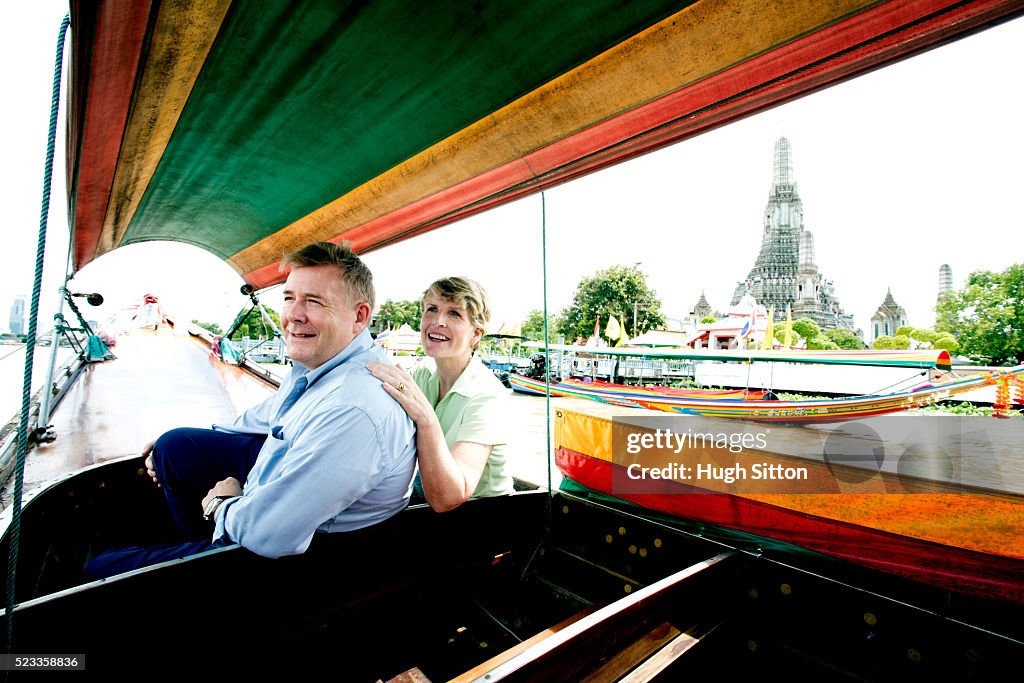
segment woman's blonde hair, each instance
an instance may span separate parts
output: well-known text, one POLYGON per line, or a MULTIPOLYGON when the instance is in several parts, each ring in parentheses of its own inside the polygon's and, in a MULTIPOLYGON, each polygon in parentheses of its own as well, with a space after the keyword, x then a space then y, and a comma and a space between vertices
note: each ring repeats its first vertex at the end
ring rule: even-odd
POLYGON ((424 301, 427 296, 433 295, 453 303, 467 312, 470 323, 478 329, 485 331, 491 315, 491 308, 488 295, 481 285, 473 280, 463 277, 445 277, 434 282, 426 289, 421 297, 421 313, 424 308, 424 301))

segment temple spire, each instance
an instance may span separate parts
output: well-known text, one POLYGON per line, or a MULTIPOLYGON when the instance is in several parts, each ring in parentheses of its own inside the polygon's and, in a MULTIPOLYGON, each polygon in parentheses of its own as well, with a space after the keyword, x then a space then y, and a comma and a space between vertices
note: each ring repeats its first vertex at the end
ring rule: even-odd
POLYGON ((953 289, 953 277, 951 267, 947 264, 940 265, 938 283, 938 295, 937 300, 940 302, 950 295, 953 289))
POLYGON ((761 227, 761 247, 753 267, 744 280, 737 283, 730 306, 736 306, 745 294, 750 293, 759 305, 781 312, 790 307, 795 318, 808 317, 825 329, 840 327, 854 329, 853 317, 844 313, 835 292, 834 284, 821 273, 816 265, 815 244, 812 234, 804 228, 802 203, 797 192, 790 141, 783 136, 777 139, 774 146, 772 189, 764 211, 761 227))
POLYGON ((775 142, 773 183, 772 196, 795 191, 795 183, 790 142, 786 137, 781 137, 775 142))
POLYGON ((801 271, 815 272, 817 269, 816 264, 814 242, 812 233, 806 229, 801 233, 799 252, 799 266, 801 271))

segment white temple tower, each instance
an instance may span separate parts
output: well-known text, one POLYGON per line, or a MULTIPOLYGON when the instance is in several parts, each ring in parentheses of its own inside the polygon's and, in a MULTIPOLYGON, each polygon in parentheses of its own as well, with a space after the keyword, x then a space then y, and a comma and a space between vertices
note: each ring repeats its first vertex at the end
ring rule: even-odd
POLYGON ((834 285, 819 273, 816 263, 813 236, 804 227, 802 202, 798 194, 794 172, 791 144, 787 138, 781 137, 775 142, 772 186, 763 217, 762 243, 755 264, 744 281, 738 283, 730 305, 735 306, 748 291, 760 305, 774 309, 778 315, 784 315, 788 306, 796 317, 810 317, 824 329, 840 327, 854 329, 853 317, 844 313, 834 292, 834 285))

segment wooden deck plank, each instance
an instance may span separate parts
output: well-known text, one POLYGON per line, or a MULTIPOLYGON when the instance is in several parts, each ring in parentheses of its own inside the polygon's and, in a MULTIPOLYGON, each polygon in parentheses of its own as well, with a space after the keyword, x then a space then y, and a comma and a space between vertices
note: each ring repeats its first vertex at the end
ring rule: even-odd
POLYGON ((87 368, 56 409, 51 421, 57 440, 36 446, 26 461, 25 484, 27 489, 86 466, 139 453, 144 445, 168 429, 182 426, 207 427, 216 422, 229 422, 242 410, 270 395, 274 389, 239 368, 226 365, 213 358, 205 347, 183 332, 184 330, 162 327, 156 331, 140 330, 121 336, 113 349, 117 360, 93 364, 87 368))
POLYGON ((653 654, 660 651, 668 643, 674 640, 682 633, 669 622, 661 622, 612 657, 599 668, 581 680, 581 683, 615 683, 634 670, 642 663, 653 654))
POLYGON ((496 667, 531 648, 595 611, 597 607, 590 607, 580 611, 559 623, 542 631, 495 656, 453 679, 448 683, 466 683, 477 680, 496 667))

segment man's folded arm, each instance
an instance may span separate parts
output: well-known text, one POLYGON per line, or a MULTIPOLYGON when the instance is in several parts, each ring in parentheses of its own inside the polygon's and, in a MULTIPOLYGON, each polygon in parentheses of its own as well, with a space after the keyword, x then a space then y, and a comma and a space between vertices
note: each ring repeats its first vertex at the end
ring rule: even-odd
POLYGON ((273 479, 264 483, 248 482, 242 496, 225 502, 217 512, 214 541, 234 541, 256 554, 273 557, 302 553, 307 549, 317 528, 325 522, 332 519, 378 485, 386 475, 381 442, 371 419, 359 408, 344 407, 318 415, 301 427, 273 479))

